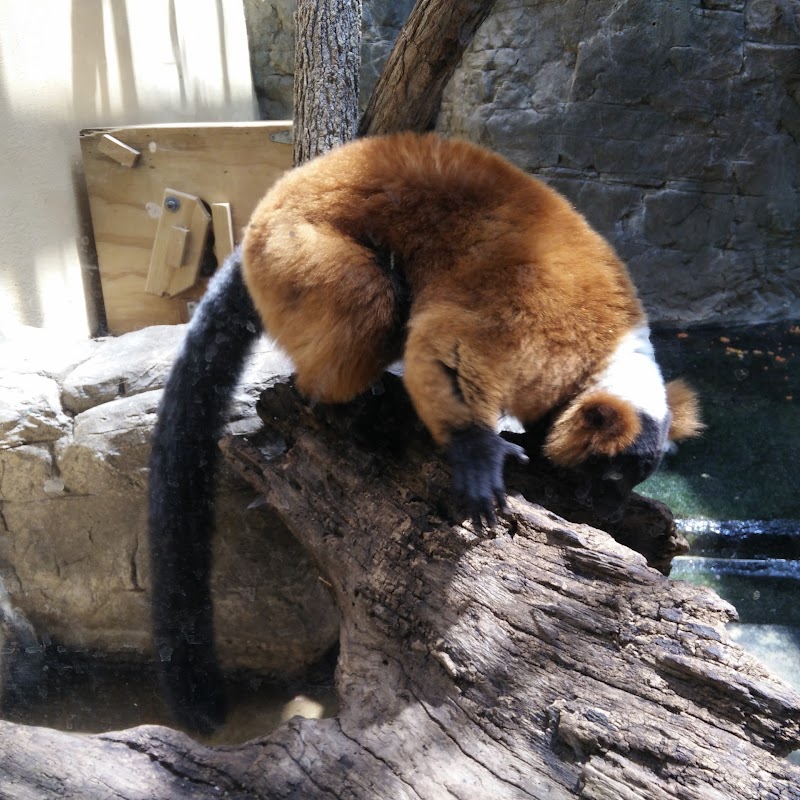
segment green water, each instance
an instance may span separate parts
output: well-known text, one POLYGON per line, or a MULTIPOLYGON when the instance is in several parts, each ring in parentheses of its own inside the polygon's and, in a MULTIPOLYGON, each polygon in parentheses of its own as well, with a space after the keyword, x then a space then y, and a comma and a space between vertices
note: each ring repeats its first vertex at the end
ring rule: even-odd
POLYGON ((699 391, 706 430, 702 437, 680 443, 675 454, 668 456, 660 472, 640 486, 642 493, 663 500, 679 518, 739 519, 800 519, 800 497, 798 475, 800 455, 800 326, 794 322, 743 329, 656 333, 653 340, 666 377, 683 376, 699 391))

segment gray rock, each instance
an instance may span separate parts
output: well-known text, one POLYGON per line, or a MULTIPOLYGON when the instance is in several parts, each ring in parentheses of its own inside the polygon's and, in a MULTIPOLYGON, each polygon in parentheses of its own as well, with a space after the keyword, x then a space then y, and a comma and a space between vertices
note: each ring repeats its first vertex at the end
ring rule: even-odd
POLYGON ((119 337, 106 339, 96 352, 67 374, 62 385, 64 406, 70 413, 77 414, 95 406, 128 395, 133 395, 162 387, 167 373, 183 337, 184 326, 169 326, 165 325, 132 332, 119 337))
MULTIPOLYGON (((78 414, 96 406, 117 399, 163 388, 171 366, 184 336, 186 325, 156 326, 104 340, 103 346, 67 374, 62 384, 62 400, 65 407, 71 414, 78 414)), ((260 390, 277 377, 291 375, 291 364, 271 340, 263 336, 256 344, 236 393, 231 410, 231 419, 239 419, 246 413, 241 404, 249 404, 249 408, 260 390)))
POLYGON ((56 469, 51 444, 38 444, 24 445, 0 449, 0 500, 3 504, 4 515, 9 513, 9 507, 16 503, 39 503, 50 500, 63 492, 63 482, 56 469))
POLYGON ((75 416, 73 435, 58 442, 55 448, 56 463, 67 493, 71 495, 105 495, 109 497, 137 492, 143 494, 147 486, 147 462, 150 435, 155 421, 161 391, 152 391, 138 395, 122 398, 96 406, 75 416))
POLYGON ((3 381, 0 389, 0 446, 11 447, 30 443, 55 441, 69 430, 71 422, 61 407, 58 384, 54 379, 38 374, 14 374, 14 380, 10 380, 10 371, 4 370, 3 381))
POLYGON ((84 360, 90 357, 99 345, 98 341, 82 338, 63 337, 52 329, 41 329, 28 326, 16 326, 7 330, 0 330, 0 376, 7 374, 37 374, 59 380, 69 371, 84 360))
POLYGON ((296 0, 278 0, 270 2, 263 0, 244 0, 245 19, 248 33, 250 58, 255 90, 261 118, 269 120, 292 119, 292 109, 294 58, 294 14, 296 7, 296 0))
MULTIPOLYGON (((25 330, 13 341, 6 342, 13 352, 29 354, 3 366, 0 412, 0 581, 8 592, 7 605, 30 621, 41 638, 69 649, 95 652, 134 662, 151 657, 146 505, 148 444, 164 382, 184 332, 184 326, 148 329, 72 350, 74 358, 64 358, 42 344, 41 335, 25 330)), ((306 555, 239 478, 223 467, 217 498, 217 534, 214 580, 222 661, 227 667, 286 673, 295 671, 315 660, 337 639, 337 614, 306 555)), ((259 425, 252 408, 261 388, 291 373, 289 361, 265 338, 260 341, 236 392, 229 419, 238 430, 249 430, 259 425)))
POLYGON ((446 91, 437 127, 445 133, 461 135, 497 150, 561 190, 617 248, 630 267, 654 322, 682 325, 716 322, 745 323, 800 315, 800 149, 797 142, 800 131, 800 6, 792 0, 696 0, 678 5, 641 0, 546 3, 541 0, 500 0, 471 44, 446 91))

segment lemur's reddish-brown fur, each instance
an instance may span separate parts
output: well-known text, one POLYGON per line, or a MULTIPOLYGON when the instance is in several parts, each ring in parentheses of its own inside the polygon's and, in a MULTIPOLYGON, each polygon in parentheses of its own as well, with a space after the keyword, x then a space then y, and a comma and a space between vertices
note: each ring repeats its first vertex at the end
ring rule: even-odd
POLYGON ((694 437, 700 434, 706 428, 700 418, 699 402, 695 391, 682 379, 676 379, 666 384, 667 400, 672 416, 669 432, 669 440, 674 441, 694 437))
POLYGON ((641 429, 641 424, 635 408, 617 396, 602 390, 589 392, 577 402, 571 403, 555 422, 546 439, 544 452, 553 461, 561 466, 572 467, 592 455, 616 456, 633 444, 641 429))
POLYGON ((562 196, 498 156, 470 144, 429 135, 403 134, 355 141, 288 173, 272 188, 254 212, 244 237, 242 258, 245 282, 267 330, 294 360, 299 389, 320 401, 345 402, 370 386, 389 362, 403 354, 406 385, 421 418, 438 443, 447 443, 451 431, 473 423, 493 427, 503 410, 530 422, 580 394, 589 379, 604 367, 622 336, 646 321, 627 271, 611 247, 562 196), (403 351, 403 327, 396 318, 394 269, 407 282, 413 302, 403 351), (383 264, 377 262, 375 249, 385 255, 383 264))

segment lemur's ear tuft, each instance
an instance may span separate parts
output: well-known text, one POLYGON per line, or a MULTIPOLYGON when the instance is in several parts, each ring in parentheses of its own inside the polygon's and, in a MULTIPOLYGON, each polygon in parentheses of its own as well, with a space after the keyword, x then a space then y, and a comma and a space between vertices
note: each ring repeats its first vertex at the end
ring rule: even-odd
POLYGON ((666 386, 668 408, 671 413, 671 422, 668 437, 670 441, 675 441, 698 436, 705 428, 700 416, 698 396, 694 389, 681 379, 670 381, 666 386))
POLYGON ((567 467, 577 465, 592 455, 615 456, 634 443, 641 430, 641 422, 637 411, 632 404, 608 392, 598 391, 580 396, 557 417, 547 437, 544 449, 545 455, 555 463, 567 467))

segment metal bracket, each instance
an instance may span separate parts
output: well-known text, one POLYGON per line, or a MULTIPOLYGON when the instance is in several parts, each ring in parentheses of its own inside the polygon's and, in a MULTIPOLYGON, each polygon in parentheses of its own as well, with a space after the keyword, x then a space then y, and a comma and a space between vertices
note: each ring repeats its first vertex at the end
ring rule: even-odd
POLYGON ((289 130, 281 131, 269 135, 270 140, 275 143, 291 145, 293 144, 293 132, 290 128, 289 130))

